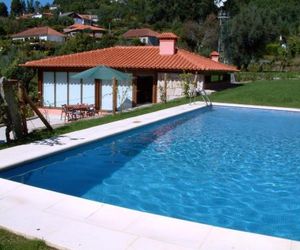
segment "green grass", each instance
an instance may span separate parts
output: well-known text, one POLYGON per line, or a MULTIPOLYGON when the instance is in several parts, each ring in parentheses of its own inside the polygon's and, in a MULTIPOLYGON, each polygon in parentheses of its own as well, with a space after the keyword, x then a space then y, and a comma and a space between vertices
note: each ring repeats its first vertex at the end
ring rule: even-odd
POLYGON ((0 250, 54 250, 54 248, 52 248, 46 245, 44 241, 38 240, 30 240, 7 231, 2 229, 0 229, 0 250))
POLYGON ((214 93, 211 97, 212 101, 217 102, 235 103, 244 104, 259 105, 272 106, 287 107, 296 108, 300 108, 300 80, 275 80, 273 81, 258 81, 250 83, 247 83, 238 87, 229 89, 222 91, 214 93))
POLYGON ((237 80, 240 82, 250 81, 267 80, 279 79, 282 80, 296 79, 300 79, 300 73, 298 72, 245 72, 241 71, 236 73, 237 80))
MULTIPOLYGON (((26 138, 13 142, 9 144, 0 144, 0 150, 5 148, 28 143, 35 141, 57 136, 67 133, 88 128, 95 126, 104 124, 124 119, 144 114, 176 106, 184 104, 189 102, 189 98, 181 98, 179 99, 173 100, 167 103, 161 103, 157 104, 127 112, 119 113, 115 115, 109 115, 98 119, 82 120, 76 122, 70 123, 64 126, 57 128, 51 132, 47 130, 43 130, 34 132, 29 134, 26 138)), ((196 100, 202 100, 201 97, 197 97, 196 100)))
MULTIPOLYGON (((258 105, 275 106, 300 108, 300 80, 278 80, 274 81, 258 81, 242 85, 238 87, 229 89, 212 94, 211 99, 215 102, 221 102, 245 104, 258 105)), ((62 127, 58 128, 51 132, 46 130, 38 131, 32 133, 24 139, 8 144, 4 144, 0 145, 0 150, 9 147, 57 136, 67 133, 95 126, 144 114, 172 107, 184 104, 189 102, 189 99, 185 98, 175 100, 171 101, 165 104, 161 103, 127 112, 124 112, 120 114, 106 116, 98 119, 83 120, 68 124, 62 127)), ((202 100, 199 96, 197 100, 202 100)))

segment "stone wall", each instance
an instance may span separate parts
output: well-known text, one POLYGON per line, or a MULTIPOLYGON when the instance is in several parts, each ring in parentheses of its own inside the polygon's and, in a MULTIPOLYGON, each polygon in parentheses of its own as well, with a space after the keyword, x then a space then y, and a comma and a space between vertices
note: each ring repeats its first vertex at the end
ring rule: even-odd
MULTIPOLYGON (((157 92, 157 102, 161 102, 161 98, 162 92, 161 94, 161 89, 164 89, 165 83, 165 74, 166 74, 167 84, 167 101, 177 98, 183 97, 183 87, 180 76, 180 73, 162 73, 158 73, 157 92)), ((198 74, 197 77, 197 88, 203 88, 204 76, 198 74)))

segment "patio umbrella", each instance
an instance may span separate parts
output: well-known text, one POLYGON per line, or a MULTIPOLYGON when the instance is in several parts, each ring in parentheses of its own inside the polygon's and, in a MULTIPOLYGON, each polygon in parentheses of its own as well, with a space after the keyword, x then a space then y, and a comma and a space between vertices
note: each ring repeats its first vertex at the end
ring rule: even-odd
POLYGON ((94 79, 107 80, 111 80, 114 78, 119 81, 125 81, 133 79, 131 74, 124 73, 120 71, 116 70, 106 66, 98 66, 93 68, 92 68, 79 73, 75 75, 71 76, 71 78, 76 79, 87 79, 91 78, 94 79))

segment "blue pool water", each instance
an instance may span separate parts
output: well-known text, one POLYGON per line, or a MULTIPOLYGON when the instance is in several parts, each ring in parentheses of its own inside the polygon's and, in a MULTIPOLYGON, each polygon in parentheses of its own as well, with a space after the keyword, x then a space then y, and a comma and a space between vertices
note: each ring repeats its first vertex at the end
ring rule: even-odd
POLYGON ((106 139, 0 173, 0 177, 7 178, 20 182, 85 198, 143 211, 219 226, 293 239, 300 240, 300 114, 291 112, 258 110, 242 108, 215 107, 212 109, 200 110, 106 139))

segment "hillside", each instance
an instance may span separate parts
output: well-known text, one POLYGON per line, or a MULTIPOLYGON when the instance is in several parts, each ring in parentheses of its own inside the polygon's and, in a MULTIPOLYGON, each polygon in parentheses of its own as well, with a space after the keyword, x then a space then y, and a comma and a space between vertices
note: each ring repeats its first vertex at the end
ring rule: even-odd
MULTIPOLYGON (((164 0, 160 1, 152 0, 124 0, 120 1, 100 0, 91 1, 77 0, 53 0, 54 4, 61 7, 54 11, 52 19, 46 19, 17 20, 13 18, 0 17, 0 47, 6 48, 6 42, 2 42, 10 35, 30 27, 48 25, 60 31, 70 24, 73 20, 58 18, 58 13, 73 12, 85 14, 93 14, 99 17, 98 25, 108 29, 108 35, 101 42, 87 41, 88 39, 81 37, 71 41, 61 48, 45 46, 45 55, 58 54, 65 54, 88 49, 99 48, 120 44, 128 44, 120 35, 131 28, 149 27, 157 31, 172 31, 180 36, 179 46, 206 56, 212 51, 218 49, 218 40, 221 33, 222 43, 221 52, 225 61, 236 65, 241 69, 250 70, 298 70, 300 47, 300 14, 300 6, 297 0, 226 0, 223 9, 229 17, 225 19, 221 31, 217 16, 219 10, 212 0, 164 0)), ((13 17, 32 11, 49 11, 48 7, 32 1, 13 0, 11 4, 18 7, 10 12, 13 17), (18 1, 21 5, 17 6, 18 1)), ((0 6, 0 16, 3 15, 3 2, 0 6)))

